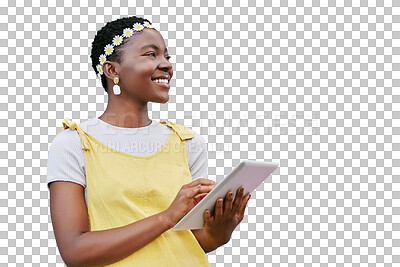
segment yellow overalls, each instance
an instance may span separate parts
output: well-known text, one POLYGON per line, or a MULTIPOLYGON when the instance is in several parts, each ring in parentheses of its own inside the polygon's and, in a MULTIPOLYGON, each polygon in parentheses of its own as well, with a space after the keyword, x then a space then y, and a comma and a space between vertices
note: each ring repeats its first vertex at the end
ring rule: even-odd
MULTIPOLYGON (((75 123, 66 118, 63 121, 63 129, 57 134, 66 129, 77 130, 81 139, 85 157, 87 201, 90 226, 90 231, 104 230, 127 225, 142 219, 161 212, 167 209, 174 199, 183 184, 191 183, 192 179, 187 160, 185 140, 193 138, 193 134, 184 126, 167 121, 160 122, 172 128, 171 132, 165 144, 154 154, 147 156, 137 156, 118 151, 105 145, 87 133, 75 123)), ((187 266, 191 267, 202 266, 210 266, 204 251, 190 230, 174 230, 170 229, 150 243, 127 257, 109 266, 144 266, 165 267, 187 266)))

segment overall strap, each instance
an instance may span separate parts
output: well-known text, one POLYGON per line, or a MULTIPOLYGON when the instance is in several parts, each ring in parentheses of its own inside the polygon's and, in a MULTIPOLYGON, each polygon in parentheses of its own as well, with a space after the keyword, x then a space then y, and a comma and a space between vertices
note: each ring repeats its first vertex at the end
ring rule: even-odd
POLYGON ((175 131, 182 141, 193 138, 194 136, 191 131, 184 126, 168 121, 162 121, 159 123, 165 124, 171 128, 175 131))
POLYGON ((68 117, 67 117, 62 121, 63 127, 63 128, 56 136, 62 131, 67 129, 69 128, 72 130, 77 130, 82 142, 82 149, 85 150, 89 150, 89 145, 86 134, 81 127, 80 127, 74 122, 70 121, 68 117))

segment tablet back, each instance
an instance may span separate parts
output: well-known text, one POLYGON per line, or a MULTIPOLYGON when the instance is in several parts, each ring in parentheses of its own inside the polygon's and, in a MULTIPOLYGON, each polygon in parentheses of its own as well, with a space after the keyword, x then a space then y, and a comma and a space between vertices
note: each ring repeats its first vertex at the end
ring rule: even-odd
POLYGON ((203 213, 206 209, 210 210, 212 216, 217 198, 224 198, 229 190, 233 190, 234 198, 237 190, 240 186, 244 186, 244 194, 252 192, 277 169, 280 164, 273 162, 247 161, 242 161, 236 168, 211 190, 207 196, 205 197, 187 214, 172 228, 175 229, 200 229, 204 228, 204 222, 203 213))

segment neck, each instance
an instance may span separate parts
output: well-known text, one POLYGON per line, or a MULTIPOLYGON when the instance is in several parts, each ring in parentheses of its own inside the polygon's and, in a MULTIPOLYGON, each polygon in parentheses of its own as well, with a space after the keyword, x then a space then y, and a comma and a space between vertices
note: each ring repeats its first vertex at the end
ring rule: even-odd
POLYGON ((127 102, 124 102, 121 98, 121 101, 109 101, 105 112, 98 118, 107 123, 118 127, 129 128, 135 128, 144 127, 150 125, 151 121, 148 116, 148 110, 147 103, 143 104, 127 102))

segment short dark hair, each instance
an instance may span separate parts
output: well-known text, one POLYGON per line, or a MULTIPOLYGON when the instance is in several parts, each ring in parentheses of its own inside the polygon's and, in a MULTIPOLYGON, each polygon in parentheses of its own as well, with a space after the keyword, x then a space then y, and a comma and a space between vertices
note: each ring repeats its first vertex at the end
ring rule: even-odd
MULTIPOLYGON (((131 28, 136 23, 142 23, 147 22, 152 23, 148 20, 140 17, 133 16, 122 18, 109 22, 98 31, 96 35, 92 44, 91 54, 92 66, 97 75, 97 69, 96 67, 99 63, 99 59, 100 55, 104 54, 104 47, 108 44, 112 44, 113 37, 117 35, 122 35, 124 28, 131 28)), ((122 54, 121 49, 125 43, 124 41, 122 44, 114 48, 114 52, 109 56, 107 56, 107 60, 110 61, 120 63, 122 54)), ((107 93, 107 81, 105 75, 101 75, 101 80, 103 88, 107 93)))

